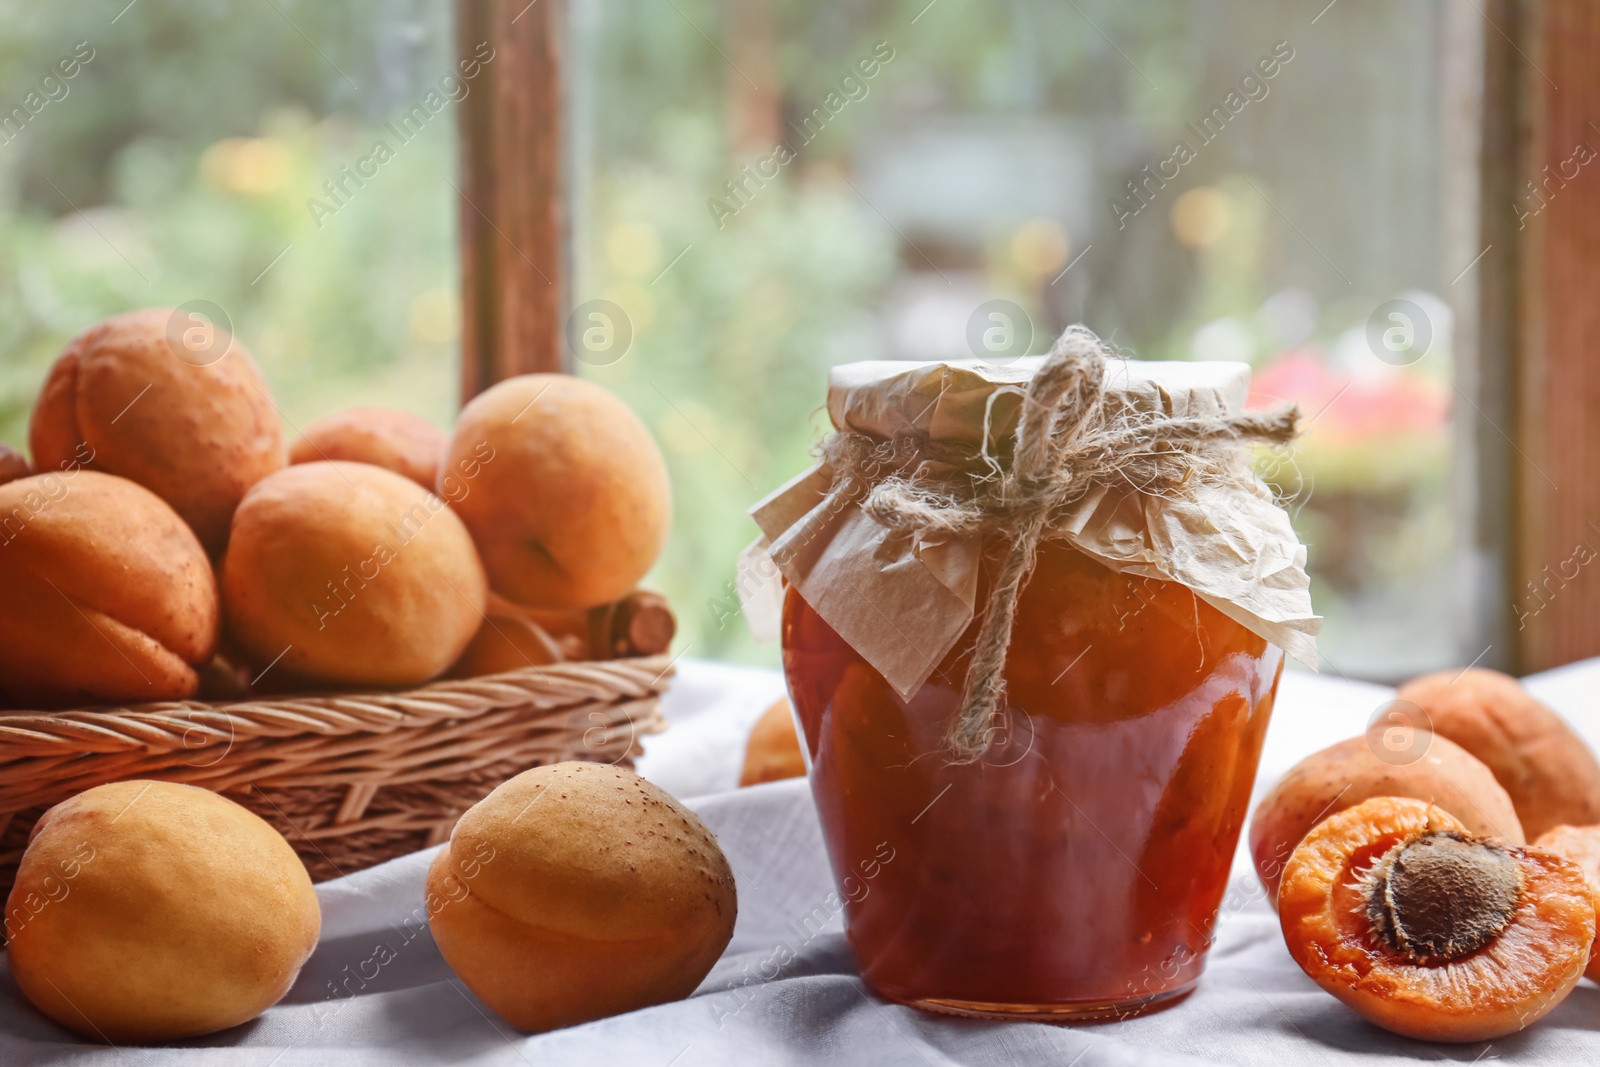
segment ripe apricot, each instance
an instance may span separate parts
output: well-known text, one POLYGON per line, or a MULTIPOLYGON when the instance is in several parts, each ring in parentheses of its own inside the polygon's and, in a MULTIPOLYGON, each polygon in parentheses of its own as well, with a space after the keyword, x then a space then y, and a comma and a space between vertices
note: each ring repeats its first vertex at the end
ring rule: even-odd
POLYGON ((1524 1028, 1555 1007, 1581 979, 1595 936, 1594 893, 1577 866, 1561 858, 1468 833, 1461 821, 1434 805, 1410 798, 1374 797, 1325 820, 1300 843, 1286 865, 1278 901, 1281 926, 1291 955, 1311 979, 1369 1020, 1391 1031, 1423 1040, 1461 1042, 1491 1040, 1524 1028))
POLYGON ((406 411, 377 407, 350 407, 321 416, 308 423, 290 447, 289 460, 291 464, 341 460, 367 463, 393 471, 431 490, 438 479, 440 463, 448 439, 445 433, 421 417, 406 411))
POLYGON ((654 563, 665 542, 672 512, 666 463, 649 431, 635 413, 603 387, 568 374, 511 377, 475 397, 462 411, 442 465, 439 492, 449 498, 477 542, 492 588, 513 600, 533 608, 587 608, 617 600, 633 589, 654 563), (447 477, 461 478, 453 493, 447 477))
POLYGON ((788 698, 783 697, 772 704, 755 723, 748 740, 739 785, 744 786, 806 776, 806 767, 795 726, 793 714, 788 698))
MULTIPOLYGON (((1549 852, 1573 862, 1583 871, 1596 895, 1597 909, 1600 909, 1600 825, 1578 827, 1562 825, 1549 830, 1538 838, 1532 847, 1540 851, 1549 852)), ((1600 943, 1597 942, 1585 974, 1591 979, 1600 982, 1600 943)))
POLYGON ((285 465, 286 455, 278 416, 255 363, 238 340, 171 309, 145 309, 113 317, 81 333, 68 343, 49 371, 30 419, 29 435, 34 461, 41 470, 61 467, 76 458, 95 469, 129 478, 165 499, 194 530, 209 553, 218 553, 227 539, 232 512, 251 485, 285 465))
POLYGON ((1293 849, 1319 821, 1374 796, 1409 796, 1444 807, 1474 834, 1499 837, 1519 846, 1526 841, 1511 799, 1486 765, 1449 740, 1420 730, 1411 740, 1404 758, 1389 754, 1374 734, 1353 737, 1307 757, 1290 770, 1259 803, 1252 818, 1249 838, 1256 869, 1270 900, 1275 898, 1283 867, 1293 849))
POLYGON ((1399 689, 1398 698, 1420 708, 1435 735, 1449 738, 1487 765, 1512 799, 1527 836, 1532 840, 1558 824, 1581 826, 1600 823, 1600 764, 1583 740, 1552 710, 1534 698, 1516 679, 1496 671, 1471 668, 1464 672, 1442 672, 1417 678, 1399 689))
POLYGON ((395 687, 416 685, 438 676, 457 660, 482 622, 486 591, 483 570, 466 529, 443 500, 400 475, 366 463, 320 462, 289 466, 254 485, 239 506, 220 574, 229 642, 259 673, 268 669, 314 683, 395 687))
POLYGON ((255 1018, 285 995, 317 943, 321 922, 319 902, 306 870, 286 840, 267 822, 233 801, 196 786, 137 780, 96 786, 49 809, 34 827, 6 906, 7 955, 12 975, 23 994, 46 1016, 88 1038, 116 1044, 162 1042, 224 1030, 255 1018))
POLYGON ((182 699, 195 695, 200 683, 195 668, 210 659, 216 647, 219 621, 218 591, 210 564, 195 534, 160 497, 130 480, 94 471, 76 470, 35 475, 0 485, 0 702, 46 708, 91 704, 182 699))
POLYGON ((470 678, 586 658, 586 643, 573 636, 553 633, 540 623, 534 612, 489 591, 482 623, 449 673, 454 678, 470 678))
POLYGON ((490 591, 483 624, 450 673, 452 677, 474 677, 559 662, 609 659, 657 655, 668 650, 676 630, 676 618, 663 595, 649 590, 635 590, 621 600, 589 609, 532 609, 490 591))
POLYGON ((11 481, 28 476, 34 473, 31 464, 25 455, 3 444, 0 444, 0 485, 11 481))
POLYGON ((430 928, 445 961, 477 996, 515 1027, 530 1032, 550 1030, 688 997, 712 968, 731 938, 738 908, 732 869, 713 835, 690 809, 656 786, 621 768, 565 761, 528 770, 508 780, 463 815, 428 870, 426 888, 430 928))

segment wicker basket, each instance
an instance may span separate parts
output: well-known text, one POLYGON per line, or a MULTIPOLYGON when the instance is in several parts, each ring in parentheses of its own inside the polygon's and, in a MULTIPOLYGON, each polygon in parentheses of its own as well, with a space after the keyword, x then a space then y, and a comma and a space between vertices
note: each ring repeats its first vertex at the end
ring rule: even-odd
POLYGON ((631 766, 641 735, 663 729, 658 700, 672 669, 667 656, 542 666, 467 680, 441 681, 406 692, 301 696, 233 703, 180 702, 57 712, 0 712, 0 902, 8 894, 32 827, 45 809, 83 790, 110 781, 150 778, 194 784, 225 793, 278 828, 295 848, 315 881, 346 874, 445 840, 460 814, 509 776, 531 767, 573 758, 631 766))

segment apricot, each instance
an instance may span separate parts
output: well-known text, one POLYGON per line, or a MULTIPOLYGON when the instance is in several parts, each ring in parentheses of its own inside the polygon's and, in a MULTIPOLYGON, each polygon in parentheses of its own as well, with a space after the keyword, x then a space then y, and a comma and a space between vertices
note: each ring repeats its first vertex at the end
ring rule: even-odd
POLYGON ((318 940, 321 913, 310 879, 292 848, 268 823, 236 803, 198 787, 155 781, 127 781, 95 787, 49 809, 33 830, 6 907, 7 952, 12 976, 27 999, 51 1019, 85 1037, 115 1044, 161 1042, 219 1031, 251 1020, 284 996, 318 940))
POLYGON ((445 433, 417 415, 399 410, 376 407, 352 407, 324 415, 310 422, 290 446, 289 459, 290 464, 340 460, 362 462, 385 468, 408 478, 431 490, 438 480, 440 463, 448 439, 445 433))
POLYGON ((1374 733, 1352 738, 1307 757, 1289 771, 1259 803, 1251 819, 1249 842, 1256 869, 1270 900, 1275 900, 1283 866, 1296 845, 1323 819, 1375 796, 1410 797, 1436 804, 1451 812, 1473 834, 1499 837, 1519 845, 1526 841, 1511 799, 1486 766, 1450 740, 1418 730, 1410 747, 1415 754, 1392 762, 1379 754, 1383 744, 1374 733))
POLYGON ((0 485, 0 661, 0 701, 43 708, 181 699, 195 695, 200 683, 195 668, 211 658, 218 636, 218 594, 211 566, 196 535, 168 505, 151 491, 123 478, 85 469, 30 476, 0 485))
POLYGON ((531 769, 507 781, 463 815, 427 873, 427 902, 432 933, 447 963, 476 995, 514 1026, 529 1032, 551 1030, 686 997, 700 984, 731 938, 738 902, 731 868, 712 834, 691 811, 653 784, 613 766, 568 762, 531 769))
POLYGON ((533 612, 490 591, 487 597, 484 619, 460 658, 450 670, 451 676, 460 678, 475 677, 586 658, 586 643, 577 637, 553 633, 540 624, 533 612))
POLYGON ((1558 1004, 1580 980, 1594 940, 1596 915, 1592 891, 1577 866, 1558 857, 1471 834, 1460 820, 1434 805, 1412 798, 1374 797, 1329 818, 1313 829, 1294 851, 1285 868, 1279 900, 1280 924, 1291 955, 1311 979, 1369 1020, 1391 1031, 1423 1040, 1461 1042, 1493 1040, 1531 1024, 1558 1004))
POLYGON ((31 463, 25 455, 3 444, 0 444, 0 485, 21 478, 26 477, 34 473, 31 463))
POLYGON ((788 698, 783 697, 772 704, 755 723, 748 741, 739 783, 740 787, 774 781, 806 776, 806 767, 788 698))
POLYGON ((172 309, 147 309, 116 316, 88 329, 69 342, 48 373, 30 420, 30 448, 40 469, 60 467, 77 457, 92 468, 126 477, 154 491, 180 514, 211 553, 219 552, 227 538, 232 512, 250 485, 285 465, 286 455, 278 417, 256 364, 238 341, 222 331, 196 326, 192 318, 172 309))
POLYGON ((664 459, 645 425, 624 403, 600 386, 570 375, 524 375, 499 383, 472 400, 461 413, 441 469, 439 491, 451 500, 476 540, 493 588, 513 600, 534 608, 587 608, 615 601, 634 588, 662 552, 671 518, 670 488, 664 459))
MULTIPOLYGON (((1564 825, 1555 827, 1541 835, 1532 846, 1536 850, 1555 854, 1577 865, 1587 878, 1596 897, 1597 909, 1600 909, 1600 825, 1577 827, 1564 825)), ((1600 982, 1600 943, 1596 944, 1585 974, 1591 979, 1600 982)))
POLYGON ((1586 744, 1555 712, 1529 694, 1516 679, 1496 671, 1471 668, 1463 672, 1440 672, 1415 679, 1399 689, 1398 698, 1418 706, 1435 734, 1449 738, 1487 765, 1509 794, 1528 837, 1535 838, 1558 824, 1585 825, 1600 823, 1600 764, 1586 744))
POLYGON ((222 569, 222 593, 227 630, 233 647, 259 672, 270 668, 312 683, 401 687, 419 684, 440 674, 458 659, 484 618, 486 579, 466 527, 441 499, 402 476, 365 463, 319 462, 288 467, 262 480, 247 493, 236 513, 222 569))

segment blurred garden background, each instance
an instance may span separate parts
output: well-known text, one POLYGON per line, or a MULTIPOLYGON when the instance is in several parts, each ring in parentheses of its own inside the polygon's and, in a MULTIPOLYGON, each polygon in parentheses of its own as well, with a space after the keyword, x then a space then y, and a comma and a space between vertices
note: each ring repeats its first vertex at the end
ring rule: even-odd
MULTIPOLYGON (((573 367, 621 393, 656 431, 673 471, 678 516, 670 548, 651 581, 675 601, 689 655, 776 662, 745 633, 732 592, 735 555, 755 534, 745 508, 803 467, 820 432, 826 368, 852 359, 974 356, 972 324, 1004 306, 1017 351, 1042 351, 1060 327, 1081 320, 1139 359, 1244 359, 1255 367, 1257 400, 1299 399, 1312 422, 1295 456, 1268 467, 1309 546, 1328 664, 1345 675, 1393 679, 1453 661, 1450 319, 1442 297, 1464 264, 1443 261, 1440 147, 1441 5, 1283 0, 1012 0, 984 5, 952 0, 570 0, 573 303, 606 298, 628 314, 634 341, 620 361, 573 367)), ((393 404, 447 425, 459 402, 454 100, 450 7, 441 0, 363 0, 338 5, 147 0, 39 5, 0 0, 0 438, 22 446, 34 390, 63 342, 101 317, 134 307, 211 300, 261 364, 291 425, 350 403, 393 404), (434 92, 443 103, 403 140, 392 126, 434 92), (339 182, 381 140, 393 150, 371 178, 339 182), (77 55, 78 72, 64 79, 57 62, 77 55)))

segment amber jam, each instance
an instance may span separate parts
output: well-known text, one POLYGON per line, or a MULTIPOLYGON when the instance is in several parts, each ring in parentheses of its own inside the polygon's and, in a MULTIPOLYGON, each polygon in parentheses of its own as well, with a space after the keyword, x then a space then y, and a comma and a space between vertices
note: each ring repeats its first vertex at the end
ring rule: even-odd
POLYGON ((1047 542, 1022 595, 1006 670, 1008 706, 982 760, 961 766, 950 761, 943 740, 960 697, 977 623, 910 700, 904 700, 791 589, 783 615, 783 649, 789 687, 813 763, 811 785, 846 911, 849 937, 865 980, 886 998, 934 1010, 985 1016, 1120 1017, 1172 1003, 1192 989, 1204 965, 1253 783, 1283 659, 1281 652, 1180 585, 1124 575, 1071 548, 1047 542), (855 876, 864 863, 876 871, 870 883, 855 876))

